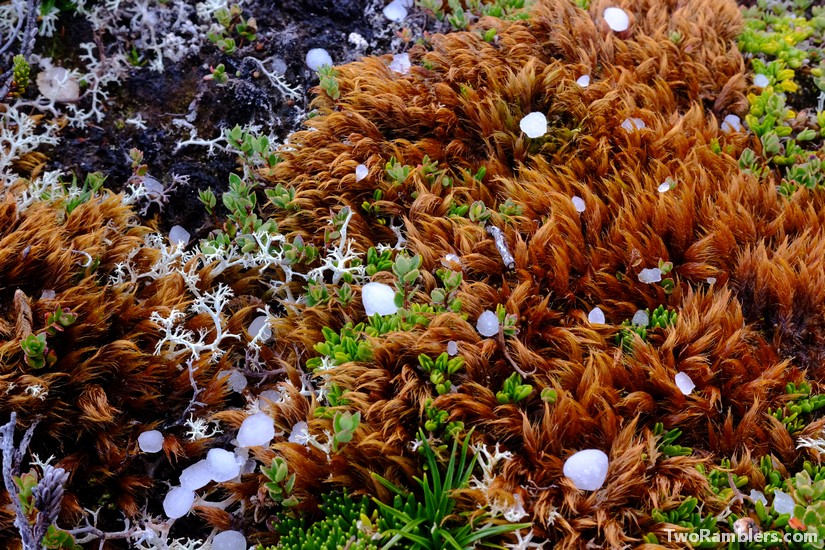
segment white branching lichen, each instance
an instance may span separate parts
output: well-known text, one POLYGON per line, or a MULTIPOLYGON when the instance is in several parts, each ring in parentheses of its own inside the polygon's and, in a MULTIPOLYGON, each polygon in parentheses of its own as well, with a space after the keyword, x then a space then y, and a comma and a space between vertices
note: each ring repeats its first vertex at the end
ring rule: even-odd
POLYGON ((534 535, 532 529, 524 536, 521 535, 521 531, 516 531, 515 535, 518 541, 514 543, 505 543, 503 547, 513 550, 520 550, 541 549, 545 548, 546 542, 531 542, 534 535))
POLYGON ((231 288, 221 283, 214 292, 206 292, 195 300, 189 310, 195 315, 204 314, 210 317, 214 328, 214 337, 207 343, 208 334, 212 331, 203 328, 193 331, 185 328, 182 323, 186 316, 184 312, 174 309, 165 317, 156 311, 151 313, 150 320, 158 325, 164 337, 156 344, 155 355, 167 354, 173 356, 187 350, 195 359, 199 359, 202 354, 208 353, 211 361, 216 363, 225 352, 220 346, 224 339, 239 339, 240 335, 225 332, 221 316, 224 308, 233 294, 231 288))
POLYGON ((25 394, 30 396, 41 400, 45 400, 48 395, 48 391, 46 387, 42 385, 38 384, 33 384, 25 387, 25 394))
POLYGON ((241 63, 252 63, 257 66, 261 74, 267 78, 272 86, 285 97, 297 100, 301 98, 301 88, 298 86, 291 87, 286 81, 283 76, 274 71, 267 68, 265 62, 270 62, 272 58, 262 61, 250 56, 243 59, 241 63))
POLYGON ((38 125, 36 119, 26 114, 14 105, 7 105, 4 112, 0 116, 0 180, 6 188, 19 178, 12 169, 12 163, 24 155, 47 145, 55 145, 59 142, 56 136, 57 127, 48 123, 38 125))
POLYGON ((218 434, 223 433, 217 421, 208 421, 203 418, 195 418, 191 414, 184 424, 189 429, 185 434, 192 442, 213 437, 218 434))
MULTIPOLYGON (((354 265, 353 260, 360 260, 361 254, 352 249, 353 241, 347 238, 347 230, 353 214, 351 209, 347 209, 347 213, 339 229, 340 237, 337 244, 328 248, 326 255, 321 259, 323 264, 307 272, 307 280, 325 281, 328 272, 332 285, 337 285, 345 274, 351 275, 353 279, 360 284, 367 282, 366 269, 364 265, 354 265)), ((334 220, 330 220, 331 225, 334 220)))

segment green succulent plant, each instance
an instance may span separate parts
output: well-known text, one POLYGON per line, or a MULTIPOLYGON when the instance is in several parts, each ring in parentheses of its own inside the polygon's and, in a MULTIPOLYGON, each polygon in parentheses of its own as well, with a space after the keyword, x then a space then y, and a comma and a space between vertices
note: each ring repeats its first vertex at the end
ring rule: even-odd
POLYGON ((787 395, 793 396, 793 399, 787 402, 784 406, 768 411, 775 418, 781 421, 791 436, 803 429, 807 423, 804 416, 808 415, 825 407, 825 394, 811 395, 811 388, 809 384, 803 383, 798 386, 793 383, 787 383, 785 390, 787 395))
MULTIPOLYGON (((369 499, 364 497, 352 498, 346 490, 342 492, 328 493, 321 496, 322 503, 319 508, 324 517, 311 523, 305 516, 288 515, 275 524, 275 529, 281 536, 277 545, 265 548, 267 550, 334 550, 346 548, 350 550, 378 550, 377 540, 373 540, 374 529, 369 529, 375 517, 375 511, 369 499)), ((258 550, 264 550, 259 544, 258 550)))
POLYGON ((13 56, 13 93, 16 95, 21 95, 30 83, 30 66, 26 59, 27 58, 21 54, 13 56))
POLYGON ((665 432, 663 423, 657 422, 654 426, 653 434, 660 437, 660 439, 658 447, 660 451, 668 457, 679 456, 690 456, 694 449, 676 444, 676 440, 682 435, 681 429, 672 429, 665 432))
POLYGON ((434 405, 432 399, 428 399, 425 403, 425 421, 424 428, 430 432, 439 434, 443 432, 444 437, 449 440, 453 438, 464 429, 464 423, 460 421, 449 421, 449 412, 438 408, 434 405))
POLYGON ((660 305, 651 312, 649 308, 644 310, 648 318, 648 323, 645 325, 634 324, 629 320, 625 320, 615 338, 616 343, 626 353, 632 352, 633 347, 634 335, 638 335, 643 340, 647 339, 648 331, 653 329, 660 328, 664 329, 675 324, 678 317, 677 311, 665 307, 664 305, 660 305))
POLYGON ((527 398, 532 392, 533 386, 529 384, 523 384, 524 380, 518 373, 512 373, 505 381, 500 391, 496 393, 496 398, 499 404, 517 403, 527 398))
POLYGON ((335 413, 333 420, 333 443, 332 448, 334 452, 338 452, 342 445, 350 442, 360 423, 361 415, 359 411, 353 414, 348 411, 335 413))
POLYGON ((450 358, 447 352, 443 352, 434 360, 422 353, 418 358, 419 364, 423 371, 429 375, 430 380, 434 385, 438 395, 442 395, 449 392, 453 386, 449 376, 455 374, 463 368, 464 362, 464 358, 460 356, 450 358))
POLYGON ((825 479, 813 479, 808 471, 804 469, 796 474, 793 484, 795 488, 794 497, 797 503, 794 509, 794 517, 802 523, 797 529, 815 535, 815 542, 808 543, 814 548, 825 548, 825 479))
POLYGON ((821 138, 825 136, 825 114, 821 114, 825 108, 825 82, 822 65, 825 54, 825 42, 822 38, 822 30, 825 26, 825 10, 820 6, 810 7, 810 0, 776 3, 759 0, 756 5, 744 11, 745 27, 739 38, 739 49, 750 56, 750 67, 755 79, 761 78, 761 92, 748 94, 750 110, 745 119, 746 126, 761 140, 761 156, 746 148, 740 155, 740 168, 764 179, 773 169, 780 176, 779 193, 784 196, 790 196, 802 187, 813 190, 824 186, 825 178, 822 174, 821 138), (820 90, 817 107, 799 103, 808 94, 806 77, 820 90), (788 104, 793 102, 802 111, 814 111, 817 127, 799 118, 788 104))
POLYGON ((714 467, 707 471, 704 465, 701 464, 697 465, 697 470, 707 477, 711 489, 720 499, 727 500, 733 495, 733 489, 731 486, 731 479, 734 486, 738 489, 745 487, 749 481, 748 476, 740 476, 730 471, 731 464, 729 459, 725 458, 719 461, 718 466, 714 467))
MULTIPOLYGON (((711 514, 703 515, 697 498, 689 497, 680 503, 677 508, 667 511, 656 509, 652 510, 651 517, 657 523, 674 525, 682 528, 683 532, 701 534, 705 535, 703 540, 691 544, 693 548, 716 548, 718 544, 712 540, 712 535, 719 532, 716 518, 711 514)), ((654 533, 649 533, 642 538, 644 542, 652 544, 659 544, 658 538, 654 533)))
POLYGON ((47 334, 44 332, 36 334, 31 334, 20 340, 20 346, 24 354, 24 360, 28 366, 34 369, 40 369, 44 367, 53 365, 57 359, 55 352, 48 347, 46 340, 47 334))

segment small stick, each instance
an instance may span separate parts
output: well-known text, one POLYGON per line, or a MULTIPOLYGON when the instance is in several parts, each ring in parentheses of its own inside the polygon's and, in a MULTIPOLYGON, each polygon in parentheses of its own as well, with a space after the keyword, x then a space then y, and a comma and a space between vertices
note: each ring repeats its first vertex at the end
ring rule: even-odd
POLYGON ((526 379, 537 371, 537 367, 530 371, 529 373, 522 370, 508 352, 504 334, 503 327, 499 327, 498 342, 505 358, 514 370, 521 376, 526 379))
POLYGON ((515 261, 513 256, 508 247, 505 235, 498 227, 489 224, 486 228, 487 233, 493 238, 497 249, 507 270, 515 270, 515 261))

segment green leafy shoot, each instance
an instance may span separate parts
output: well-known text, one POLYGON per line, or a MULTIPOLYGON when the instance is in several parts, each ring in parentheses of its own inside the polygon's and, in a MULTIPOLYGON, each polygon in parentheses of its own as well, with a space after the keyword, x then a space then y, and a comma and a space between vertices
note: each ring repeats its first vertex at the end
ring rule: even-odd
POLYGON ((296 479, 296 473, 289 475, 287 462, 281 457, 277 457, 273 459, 269 469, 261 465, 261 472, 270 480, 263 485, 267 490, 270 497, 273 501, 285 507, 292 507, 298 504, 298 499, 291 495, 296 479))
POLYGON ((348 443, 352 440, 353 436, 359 425, 361 416, 360 412, 352 413, 347 411, 336 413, 333 419, 333 443, 332 448, 334 452, 338 452, 341 445, 348 443))

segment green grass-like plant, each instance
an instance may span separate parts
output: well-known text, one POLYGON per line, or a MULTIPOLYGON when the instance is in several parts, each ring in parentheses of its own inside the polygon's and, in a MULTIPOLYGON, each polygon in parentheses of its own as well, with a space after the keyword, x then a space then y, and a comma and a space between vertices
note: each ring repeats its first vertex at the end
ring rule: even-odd
MULTIPOLYGON (((448 464, 442 476, 436 456, 423 431, 419 428, 418 437, 421 442, 421 451, 426 459, 425 473, 419 478, 415 478, 422 490, 424 501, 416 507, 405 506, 405 510, 390 506, 375 499, 381 514, 402 527, 386 530, 383 534, 391 537, 381 550, 388 550, 402 541, 410 542, 413 550, 437 550, 448 549, 461 550, 474 547, 477 543, 504 533, 530 527, 530 523, 477 526, 491 519, 489 514, 481 514, 463 523, 453 512, 456 504, 453 493, 467 486, 476 462, 476 455, 468 459, 468 450, 472 430, 466 435, 459 451, 458 437, 454 438, 448 464)), ((402 489, 374 472, 374 477, 398 497, 409 500, 409 495, 402 489)))

